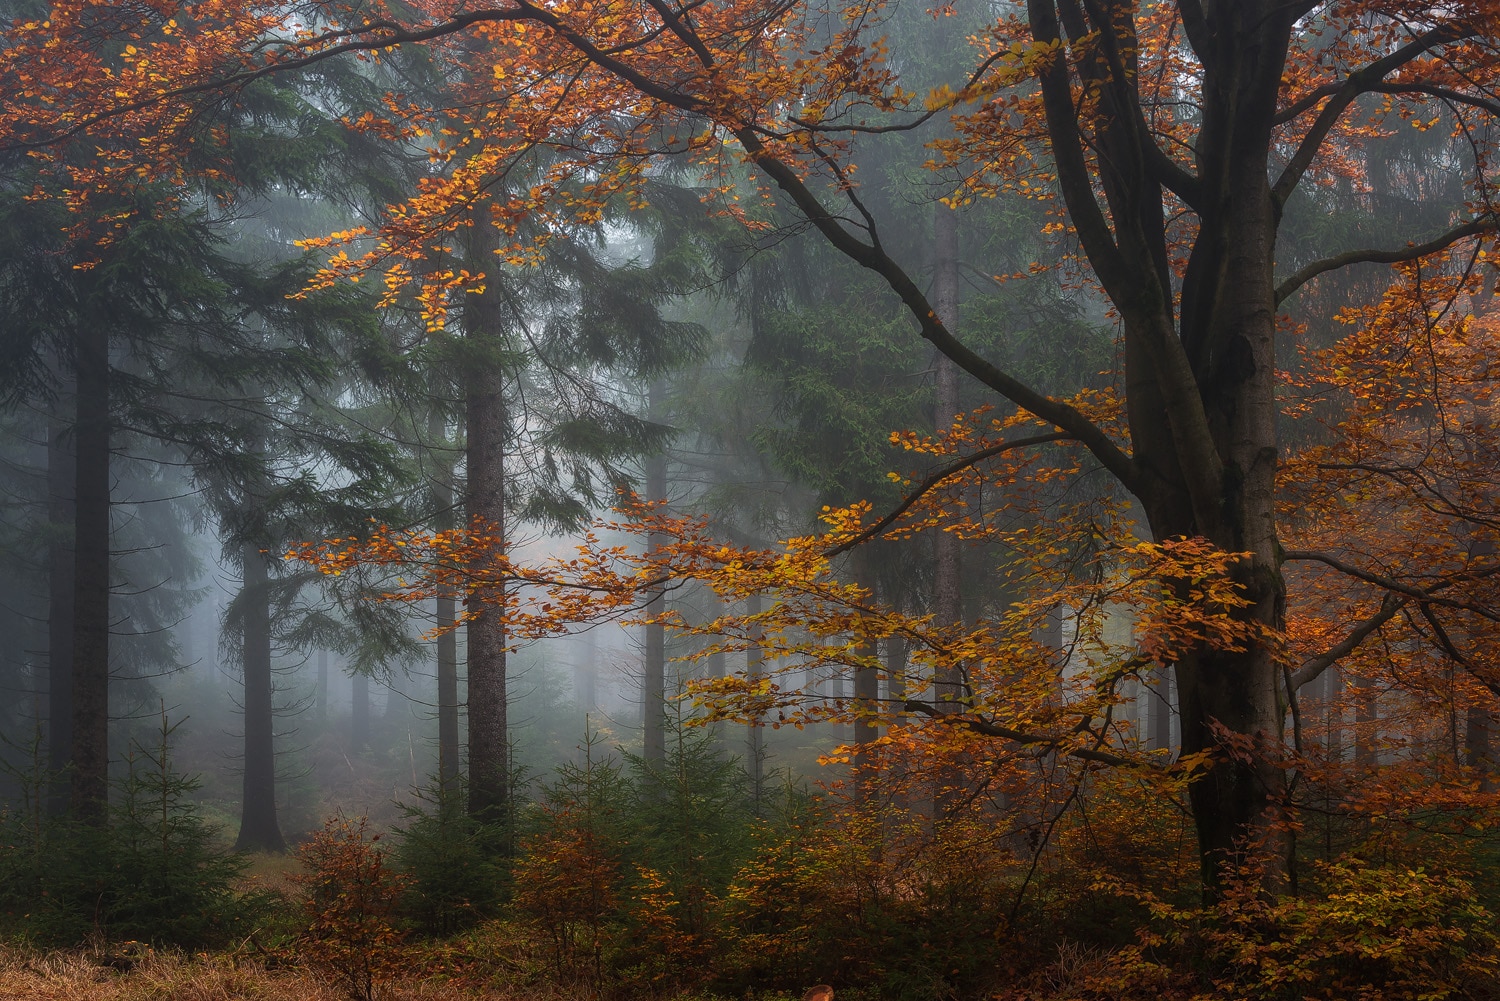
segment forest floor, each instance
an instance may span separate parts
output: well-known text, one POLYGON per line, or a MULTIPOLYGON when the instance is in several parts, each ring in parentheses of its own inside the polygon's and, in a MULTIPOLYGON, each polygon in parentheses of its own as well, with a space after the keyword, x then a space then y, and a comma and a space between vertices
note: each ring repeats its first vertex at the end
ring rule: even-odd
MULTIPOLYGON (((0 997, 8 1001, 309 1001, 348 1001, 349 995, 318 971, 294 968, 273 969, 259 961, 235 956, 186 954, 116 946, 105 949, 45 952, 0 946, 0 997)), ((378 986, 375 997, 383 1001, 570 1001, 582 995, 550 985, 518 986, 514 985, 488 986, 455 983, 423 977, 389 979, 378 986)))

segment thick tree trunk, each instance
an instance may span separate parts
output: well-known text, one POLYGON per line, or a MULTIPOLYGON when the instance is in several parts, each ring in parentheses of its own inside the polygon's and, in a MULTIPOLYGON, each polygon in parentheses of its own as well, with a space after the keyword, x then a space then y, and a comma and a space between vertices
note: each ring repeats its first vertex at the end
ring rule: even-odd
POLYGON ((71 690, 71 808, 76 819, 102 826, 107 818, 108 779, 110 536, 110 384, 108 332, 102 323, 84 323, 76 331, 75 502, 71 690))
POLYGON ((243 600, 244 762, 241 826, 235 845, 237 851, 284 852, 286 846, 279 828, 275 796, 275 770, 271 624, 268 557, 255 542, 247 542, 243 548, 243 600))
MULTIPOLYGON (((48 572, 49 584, 48 607, 48 722, 49 764, 53 775, 50 794, 50 811, 57 816, 67 811, 69 792, 66 770, 71 759, 72 689, 75 573, 74 554, 76 462, 71 424, 55 417, 48 425, 48 501, 49 519, 48 572)), ((71 378, 61 392, 65 406, 73 406, 71 378)))
MULTIPOLYGON (((947 329, 957 336, 959 329, 958 217, 955 211, 938 201, 934 206, 934 306, 947 329)), ((960 624, 963 619, 959 536, 949 532, 938 532, 935 538, 933 608, 936 623, 943 626, 960 624)), ((936 368, 934 426, 939 435, 949 427, 960 409, 959 375, 956 363, 945 355, 939 355, 936 368)), ((935 674, 933 698, 939 708, 952 707, 963 698, 959 665, 944 665, 935 674)))
MULTIPOLYGON (((508 428, 502 355, 506 328, 499 288, 493 283, 484 293, 467 296, 464 327, 472 349, 469 378, 465 387, 467 438, 467 509, 472 521, 493 537, 503 556, 506 543, 505 478, 504 457, 508 428)), ((507 646, 503 589, 494 587, 483 597, 468 597, 469 814, 487 823, 502 823, 508 815, 509 775, 507 712, 507 646)), ((477 219, 472 233, 472 269, 492 274, 500 264, 494 253, 498 240, 490 221, 477 219)))
MULTIPOLYGON (((1248 608, 1210 610, 1272 635, 1283 626, 1285 601, 1275 526, 1274 483, 1277 463, 1274 256, 1279 207, 1268 177, 1276 112, 1295 10, 1272 0, 1196 5, 1194 22, 1183 25, 1202 64, 1201 125, 1194 148, 1196 174, 1181 168, 1157 147, 1142 117, 1132 11, 1124 4, 1079 5, 1027 0, 1029 23, 1038 42, 1070 44, 1038 72, 1059 185, 1082 246, 1124 324, 1128 413, 1133 453, 1127 463, 1097 443, 1090 446, 1140 498, 1155 539, 1205 538, 1223 551, 1248 554, 1229 569, 1248 608), (1178 290, 1170 261, 1164 205, 1164 185, 1173 184, 1198 215, 1198 230, 1178 290), (1074 98, 1074 81, 1099 97, 1085 121, 1074 98)), ((1211 899, 1239 869, 1257 873, 1266 892, 1279 893, 1287 883, 1290 837, 1282 811, 1286 779, 1280 767, 1284 706, 1281 675, 1270 642, 1254 638, 1243 653, 1205 648, 1183 652, 1175 663, 1184 754, 1208 751, 1214 763, 1190 789, 1206 895, 1211 899)))
MULTIPOLYGON (((1203 535, 1224 551, 1249 553, 1229 571, 1249 607, 1224 612, 1270 634, 1285 627, 1285 588, 1280 569, 1274 497, 1277 464, 1274 260, 1276 216, 1263 164, 1231 164, 1233 196, 1222 219, 1205 218, 1203 239, 1220 241, 1225 269, 1211 307, 1200 304, 1198 318, 1209 326, 1189 333, 1187 339, 1216 345, 1199 363, 1199 380, 1215 447, 1222 464, 1219 504, 1211 509, 1198 500, 1193 524, 1153 525, 1159 539, 1203 535)), ((1190 790, 1206 892, 1212 897, 1232 870, 1243 865, 1257 872, 1268 893, 1278 893, 1286 886, 1291 838, 1283 806, 1285 775, 1280 763, 1287 698, 1272 642, 1255 638, 1244 653, 1205 650, 1176 664, 1183 754, 1212 750, 1217 762, 1190 790)))

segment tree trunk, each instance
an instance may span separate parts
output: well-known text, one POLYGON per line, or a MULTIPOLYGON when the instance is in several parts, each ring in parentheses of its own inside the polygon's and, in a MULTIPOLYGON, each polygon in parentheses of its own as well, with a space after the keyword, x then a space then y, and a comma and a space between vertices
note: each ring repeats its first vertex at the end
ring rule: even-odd
MULTIPOLYGON (((1282 194, 1273 193, 1268 176, 1279 97, 1296 9, 1270 0, 1201 5, 1189 31, 1202 67, 1201 124, 1193 149, 1196 174, 1172 165, 1142 124, 1133 15, 1121 2, 1087 5, 1027 0, 1032 37, 1044 44, 1068 43, 1038 71, 1058 183, 1080 242, 1124 326, 1127 406, 1132 454, 1126 457, 1095 441, 1088 446, 1140 499, 1156 541, 1203 537, 1224 552, 1247 553, 1228 570, 1248 607, 1208 610, 1274 635, 1284 624, 1285 595, 1276 536, 1274 486, 1277 465, 1274 253, 1282 194), (1179 287, 1171 264, 1164 202, 1170 182, 1195 209, 1199 225, 1179 287), (1085 121, 1074 99, 1075 82, 1099 98, 1085 121)), ((1286 777, 1280 766, 1285 698, 1272 644, 1255 638, 1242 653, 1204 647, 1182 652, 1173 665, 1179 697, 1182 753, 1207 752, 1215 762, 1188 791, 1198 835, 1205 896, 1213 898, 1237 870, 1255 871, 1269 895, 1287 885, 1290 839, 1282 809, 1286 777)))
MULTIPOLYGON (((875 719, 879 706, 879 677, 877 640, 868 638, 861 642, 856 651, 862 663, 855 668, 853 678, 855 723, 854 738, 857 750, 854 762, 856 773, 856 797, 861 801, 865 798, 866 782, 859 772, 874 767, 865 749, 879 738, 879 727, 875 719)), ((867 546, 855 550, 851 557, 854 580, 874 592, 874 578, 867 546)))
MULTIPOLYGON (((934 306, 947 329, 956 336, 959 330, 958 222, 956 212, 939 201, 934 206, 934 306)), ((943 626, 962 624, 963 614, 960 575, 960 539, 955 533, 940 531, 935 536, 933 608, 936 624, 943 626)), ((940 353, 936 366, 934 428, 939 435, 949 428, 960 409, 959 374, 954 360, 940 353)), ((933 699, 939 709, 953 709, 963 697, 960 665, 944 665, 935 673, 933 699)))
MULTIPOLYGON (((1214 307, 1203 320, 1209 326, 1189 339, 1213 339, 1221 346, 1201 363, 1200 383, 1215 451, 1222 461, 1216 501, 1190 496, 1167 505, 1173 510, 1194 507, 1193 521, 1152 520, 1157 539, 1205 536, 1223 551, 1249 553, 1229 569, 1248 607, 1223 612, 1261 630, 1278 633, 1285 625, 1285 587, 1280 568, 1274 502, 1277 451, 1274 339, 1275 330, 1273 265, 1275 214, 1263 165, 1236 168, 1235 198, 1221 227, 1226 273, 1214 307)), ((1215 897, 1224 877, 1241 864, 1256 869, 1268 893, 1282 892, 1289 874, 1290 833, 1282 805, 1286 777, 1281 765, 1286 697, 1273 643, 1256 638, 1244 653, 1204 650, 1175 664, 1183 754, 1212 751, 1218 761, 1189 791, 1199 841, 1205 892, 1215 897), (1226 736, 1245 742, 1235 748, 1226 736)))
MULTIPOLYGON (((460 749, 456 606, 454 594, 444 589, 435 597, 435 626, 439 631, 436 643, 436 694, 438 725, 438 773, 440 793, 445 800, 457 792, 461 766, 460 749)), ((436 511, 435 528, 439 531, 450 531, 455 527, 453 473, 452 466, 446 455, 433 454, 435 469, 433 492, 436 511)), ((429 419, 429 439, 434 442, 446 437, 441 421, 435 409, 429 419)))
POLYGON ((1489 791, 1493 786, 1493 761, 1491 739, 1491 731, 1492 721, 1490 711, 1480 706, 1469 706, 1465 719, 1465 760, 1468 765, 1479 770, 1482 790, 1489 791))
POLYGON ((243 548, 243 592, 244 769, 241 825, 235 845, 237 851, 284 852, 286 847, 278 824, 275 793, 274 715, 271 652, 271 627, 268 556, 255 542, 246 542, 243 548))
MULTIPOLYGON (((645 626, 642 691, 643 757, 649 767, 658 767, 665 759, 665 684, 666 680, 665 625, 661 622, 651 622, 645 626)), ((664 501, 667 490, 665 453, 648 456, 645 462, 645 500, 652 502, 664 501)), ((661 379, 657 379, 650 385, 648 411, 651 421, 660 421, 662 417, 664 389, 661 379)), ((665 613, 665 583, 652 589, 645 611, 648 617, 658 617, 665 613)), ((667 541, 660 533, 648 533, 647 546, 655 554, 667 541)))
POLYGON ((1153 676, 1145 686, 1148 710, 1147 717, 1147 747, 1153 751, 1171 751, 1170 730, 1171 703, 1170 676, 1167 671, 1153 672, 1153 676))
MULTIPOLYGON (((506 329, 500 290, 493 282, 485 292, 466 297, 465 330, 471 348, 469 377, 465 389, 467 437, 467 480, 466 505, 473 527, 491 534, 503 556, 506 545, 504 454, 508 427, 505 398, 503 355, 506 329)), ((507 646, 503 587, 493 587, 482 596, 468 596, 469 815, 486 823, 502 823, 507 817, 509 790, 507 711, 507 646)), ((492 274, 500 263, 495 255, 497 236, 488 218, 477 219, 471 234, 471 268, 492 274)))
MULTIPOLYGON (((55 417, 48 424, 48 498, 49 522, 48 569, 49 585, 48 608, 48 721, 49 759, 52 778, 49 807, 54 816, 66 813, 69 795, 66 770, 71 757, 72 689, 75 573, 73 536, 75 529, 75 488, 76 468, 71 425, 55 417)), ((71 377, 60 393, 64 406, 72 406, 71 377)))
MULTIPOLYGON (((752 800, 754 815, 758 817, 762 814, 764 790, 764 732, 760 719, 752 720, 747 734, 747 771, 751 780, 752 800)), ((757 639, 759 627, 752 627, 752 639, 746 650, 746 675, 753 682, 764 677, 762 662, 762 649, 757 639)), ((746 616, 759 616, 763 610, 762 599, 759 591, 746 596, 746 616)))
POLYGON ((71 681, 71 809, 76 819, 102 827, 107 818, 108 779, 110 536, 110 408, 109 337, 104 323, 83 322, 76 331, 75 496, 73 622, 71 681))

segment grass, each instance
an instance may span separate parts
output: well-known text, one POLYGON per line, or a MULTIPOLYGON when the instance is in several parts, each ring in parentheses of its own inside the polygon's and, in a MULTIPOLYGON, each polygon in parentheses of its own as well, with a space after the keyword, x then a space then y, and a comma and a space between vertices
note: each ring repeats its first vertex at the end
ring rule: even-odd
POLYGON ((294 854, 289 853, 257 853, 246 856, 250 861, 235 888, 238 892, 267 891, 277 892, 290 897, 296 897, 301 891, 289 877, 304 870, 294 854))
MULTIPOLYGON (((347 996, 316 971, 292 967, 274 967, 253 957, 230 955, 190 955, 127 944, 103 949, 45 952, 16 947, 0 947, 0 997, 12 1001, 348 1001, 347 996)), ((383 1001, 565 1001, 587 997, 586 993, 545 985, 463 985, 416 976, 380 984, 376 996, 383 1001)))

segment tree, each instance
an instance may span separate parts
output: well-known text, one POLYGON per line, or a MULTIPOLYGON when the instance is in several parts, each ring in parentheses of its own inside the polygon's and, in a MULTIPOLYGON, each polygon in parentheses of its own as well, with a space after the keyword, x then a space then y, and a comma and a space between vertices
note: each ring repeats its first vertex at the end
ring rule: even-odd
MULTIPOLYGON (((816 6, 620 4, 601 0, 556 9, 523 3, 463 11, 433 1, 409 18, 381 18, 236 57, 266 25, 251 18, 164 72, 91 82, 91 58, 48 61, 78 69, 73 93, 102 97, 86 119, 58 115, 52 90, 8 110, 13 130, 37 143, 89 127, 107 139, 121 117, 180 114, 181 100, 337 52, 372 51, 469 32, 496 67, 469 138, 478 148, 452 175, 398 208, 381 231, 384 255, 415 254, 510 162, 541 142, 564 151, 546 182, 512 194, 495 218, 525 254, 518 219, 591 218, 606 197, 641 198, 650 164, 661 154, 694 157, 734 213, 734 165, 748 163, 835 248, 882 278, 925 337, 964 372, 1039 424, 1039 433, 984 446, 989 457, 1065 438, 1141 509, 1153 541, 1137 554, 1139 571, 1197 613, 1142 649, 1174 670, 1182 702, 1184 758, 1201 768, 1189 789, 1208 893, 1246 863, 1277 893, 1289 874, 1285 713, 1295 691, 1385 627, 1409 602, 1431 611, 1443 590, 1488 575, 1484 561, 1433 581, 1405 563, 1394 576, 1323 554, 1288 550, 1280 543, 1277 318, 1280 306, 1318 276, 1359 262, 1418 265, 1478 245, 1494 232, 1489 169, 1500 9, 1479 1, 1464 4, 1186 0, 1143 7, 1117 0, 1037 0, 1002 9, 976 42, 969 74, 924 96, 906 92, 885 56, 878 7, 858 4, 831 14, 816 6), (954 337, 941 312, 886 245, 851 173, 865 135, 951 121, 955 137, 936 142, 940 157, 966 173, 955 199, 1017 189, 1060 199, 1059 230, 1076 238, 1082 262, 1118 317, 1122 339, 1119 399, 1047 396, 954 337), (1450 205, 1446 230, 1334 253, 1277 274, 1277 232, 1298 188, 1357 170, 1349 158, 1369 124, 1357 98, 1380 95, 1375 119, 1453 131, 1453 161, 1469 178, 1464 203, 1450 205), (1389 594, 1288 679, 1280 664, 1288 618, 1288 562, 1317 562, 1389 594)), ((52 40, 77 49, 77 20, 56 16, 50 26, 27 26, 7 55, 4 74, 17 94, 34 93, 39 47, 52 40)), ((1010 742, 1070 742, 968 716, 969 728, 1010 742)), ((382 262, 335 257, 330 278, 382 262)), ((1412 297, 1457 292, 1419 274, 1412 297)), ((139 56, 157 61, 177 43, 168 37, 139 56)), ((1136 596, 1169 622, 1171 609, 1143 592, 1136 596)), ((370 125, 398 129, 394 112, 370 125)), ((103 185, 103 166, 82 179, 103 185)))

